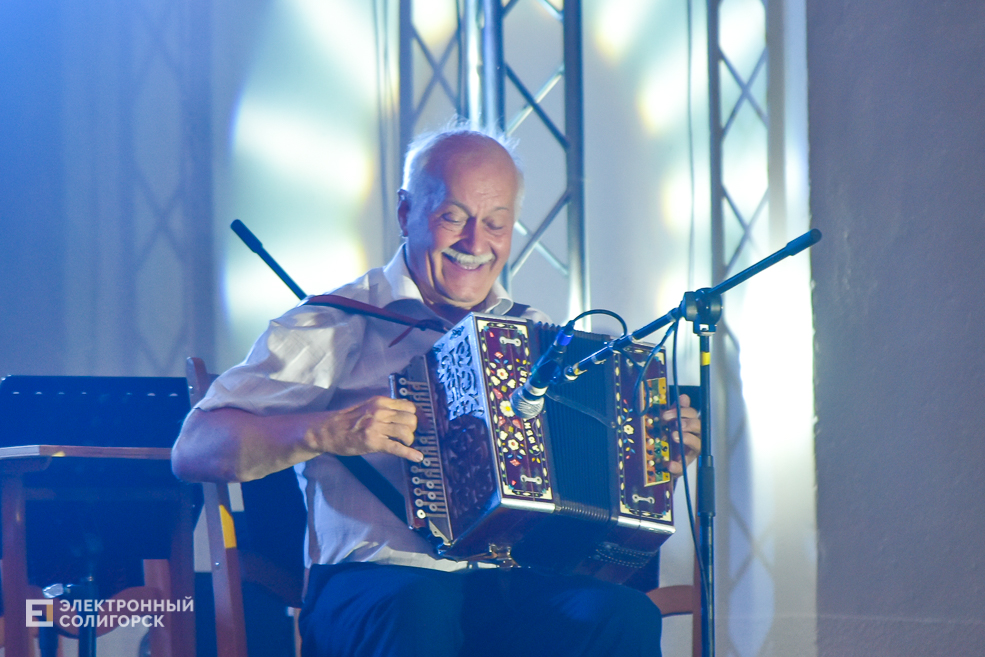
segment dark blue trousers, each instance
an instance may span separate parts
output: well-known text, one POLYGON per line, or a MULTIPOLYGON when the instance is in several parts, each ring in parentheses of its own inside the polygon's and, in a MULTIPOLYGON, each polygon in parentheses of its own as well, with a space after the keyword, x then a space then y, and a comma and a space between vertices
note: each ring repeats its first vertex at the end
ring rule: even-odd
POLYGON ((303 657, 482 657, 487 656, 574 657, 579 656, 660 657, 661 616, 659 610, 642 592, 585 577, 548 575, 526 569, 473 569, 451 573, 426 569, 353 562, 334 566, 316 566, 311 569, 306 600, 299 620, 303 657))

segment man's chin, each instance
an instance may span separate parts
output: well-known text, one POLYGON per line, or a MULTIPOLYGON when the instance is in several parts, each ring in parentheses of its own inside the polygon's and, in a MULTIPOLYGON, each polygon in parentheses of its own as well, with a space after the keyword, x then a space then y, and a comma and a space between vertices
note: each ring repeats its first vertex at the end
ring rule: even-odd
POLYGON ((445 284, 436 286, 435 290, 444 304, 464 309, 471 309, 483 303, 490 293, 495 283, 495 277, 490 278, 490 272, 487 267, 483 267, 482 275, 480 280, 478 272, 471 272, 465 276, 456 276, 446 277, 445 284))
POLYGON ((481 312, 483 302, 485 301, 485 297, 481 298, 481 299, 474 301, 470 299, 468 300, 453 299, 443 298, 440 303, 446 307, 453 308, 469 312, 473 311, 481 312))
POLYGON ((490 292, 488 290, 484 294, 474 293, 467 293, 463 291, 458 291, 436 290, 439 296, 438 303, 447 307, 454 308, 468 312, 478 308, 479 310, 490 292))

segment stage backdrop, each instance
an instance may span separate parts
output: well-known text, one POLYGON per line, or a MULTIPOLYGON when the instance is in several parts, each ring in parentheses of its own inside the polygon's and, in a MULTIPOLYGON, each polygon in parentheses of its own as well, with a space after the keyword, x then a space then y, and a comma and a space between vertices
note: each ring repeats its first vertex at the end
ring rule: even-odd
MULTIPOLYGON (((384 212, 380 163, 377 120, 393 109, 377 102, 381 85, 374 63, 380 44, 378 3, 359 0, 96 0, 84 3, 13 0, 0 4, 0 263, 0 374, 180 375, 185 355, 202 355, 214 370, 237 363, 269 320, 297 302, 290 293, 227 229, 234 217, 244 220, 307 291, 324 292, 389 259, 380 235, 395 219, 384 212)), ((692 198, 688 137, 686 2, 596 0, 584 3, 587 216, 592 305, 617 310, 636 328, 674 306, 685 289, 709 284, 707 93, 703 3, 693 1, 692 125, 695 175, 692 198)), ((736 655, 811 654, 813 647, 814 538, 807 260, 775 272, 771 282, 728 299, 730 327, 741 330, 741 363, 750 422, 730 428, 733 449, 719 451, 720 501, 720 646, 736 655), (793 289, 797 320, 780 326, 763 309, 776 289, 793 289)), ((524 77, 555 70, 559 28, 538 0, 519 2, 507 25, 506 54, 524 77)), ((756 0, 723 2, 723 46, 745 76, 754 68, 765 42, 764 4, 756 0)), ((526 125, 518 132, 530 179, 524 217, 531 222, 555 200, 558 174, 545 163, 549 140, 526 125)), ((566 296, 556 275, 535 254, 517 280, 517 297, 542 307, 558 322, 566 319, 566 296)), ((763 143, 736 131, 740 184, 732 188, 740 202, 760 197, 766 175, 763 143)), ((804 144, 791 138, 789 187, 799 194, 786 224, 787 239, 807 228, 804 144)), ((690 580, 690 547, 684 522, 664 552, 665 582, 690 580)), ((448 33, 454 0, 417 0, 425 38, 448 33)), ((693 337, 682 350, 684 382, 695 380, 693 337)), ((680 621, 685 646, 674 644, 668 620, 667 654, 687 651, 687 619, 680 621)), ((551 229, 546 240, 556 252, 565 252, 562 232, 551 229)), ((765 255, 771 244, 758 235, 748 257, 765 255)), ((559 87, 544 105, 560 121, 559 87)), ((807 115, 800 111, 790 129, 803 133, 807 115)), ((764 96, 765 75, 749 93, 764 96)), ((728 82, 727 95, 738 96, 738 85, 728 82)))

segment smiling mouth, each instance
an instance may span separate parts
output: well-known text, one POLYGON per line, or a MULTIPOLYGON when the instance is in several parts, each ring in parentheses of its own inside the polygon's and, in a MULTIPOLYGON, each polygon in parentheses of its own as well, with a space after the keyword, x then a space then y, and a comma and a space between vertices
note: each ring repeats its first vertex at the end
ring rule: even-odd
POLYGON ((442 255, 457 266, 467 271, 474 271, 479 269, 493 260, 492 253, 485 256, 474 256, 447 249, 442 251, 442 255))

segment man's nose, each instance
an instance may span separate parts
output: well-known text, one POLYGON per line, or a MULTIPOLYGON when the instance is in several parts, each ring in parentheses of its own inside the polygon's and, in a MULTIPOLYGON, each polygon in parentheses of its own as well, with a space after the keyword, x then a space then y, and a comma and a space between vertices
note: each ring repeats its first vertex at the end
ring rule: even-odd
POLYGON ((481 255, 489 251, 489 244, 483 231, 475 219, 469 219, 463 228, 457 245, 461 251, 474 255, 481 255))

